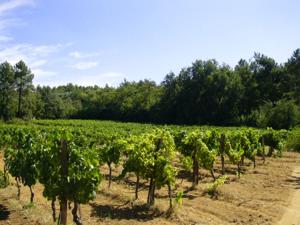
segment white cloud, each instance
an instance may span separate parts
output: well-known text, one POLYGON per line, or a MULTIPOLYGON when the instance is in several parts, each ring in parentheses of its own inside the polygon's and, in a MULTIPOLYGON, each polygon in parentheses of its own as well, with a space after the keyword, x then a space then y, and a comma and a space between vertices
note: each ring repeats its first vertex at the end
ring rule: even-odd
POLYGON ((22 46, 25 50, 33 52, 32 53, 32 55, 39 56, 48 56, 50 54, 57 52, 66 46, 61 44, 57 44, 55 45, 40 45, 36 46, 30 45, 24 45, 22 46))
POLYGON ((20 44, 16 45, 0 49, 0 61, 7 61, 11 63, 12 64, 14 64, 19 61, 22 60, 30 64, 39 62, 40 65, 42 61, 42 60, 46 60, 42 58, 44 58, 59 51, 67 46, 69 46, 69 44, 43 45, 37 45, 37 46, 29 44, 20 44))
POLYGON ((33 5, 34 3, 34 1, 32 0, 10 0, 0 3, 0 16, 16 8, 28 5, 33 5))
POLYGON ((48 71, 41 69, 32 69, 32 72, 35 76, 35 78, 39 78, 52 77, 56 75, 57 75, 57 73, 52 71, 48 71))
POLYGON ((34 84, 46 84, 48 79, 48 82, 54 82, 54 79, 57 74, 56 72, 43 68, 48 62, 52 60, 55 54, 58 53, 65 48, 71 45, 69 42, 68 44, 44 45, 21 44, 3 48, 0 47, 0 62, 7 61, 13 65, 21 60, 25 61, 31 69, 35 76, 34 80, 34 84))
POLYGON ((0 35, 0 42, 5 42, 13 40, 13 38, 5 35, 0 35))
POLYGON ((74 58, 80 58, 81 56, 82 55, 78 52, 76 51, 74 52, 70 52, 69 55, 70 56, 74 58))
POLYGON ((9 34, 9 29, 15 26, 18 26, 26 24, 21 18, 18 18, 16 13, 9 13, 11 12, 15 9, 24 6, 33 6, 34 4, 34 0, 5 0, 0 3, 0 42, 4 42, 5 41, 7 42, 12 40, 13 38, 6 34, 9 34))
POLYGON ((71 57, 77 59, 89 58, 98 56, 102 53, 98 52, 87 53, 83 53, 76 51, 72 51, 74 52, 70 52, 69 55, 71 57))
POLYGON ((79 70, 85 70, 93 68, 97 66, 98 64, 98 62, 94 61, 87 61, 85 62, 79 62, 71 66, 73 68, 79 70))
POLYGON ((39 67, 46 64, 47 62, 47 60, 43 59, 41 60, 39 60, 31 62, 30 67, 35 68, 39 67))
POLYGON ((10 19, 6 18, 4 20, 4 18, 0 16, 0 30, 2 33, 7 31, 8 29, 9 28, 17 26, 21 26, 25 24, 25 22, 20 20, 21 19, 13 18, 8 18, 10 19))

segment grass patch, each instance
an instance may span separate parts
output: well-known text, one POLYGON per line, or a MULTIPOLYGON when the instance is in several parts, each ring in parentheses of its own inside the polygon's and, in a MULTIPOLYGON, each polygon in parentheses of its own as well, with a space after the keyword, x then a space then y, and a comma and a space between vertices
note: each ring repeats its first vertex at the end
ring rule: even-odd
POLYGON ((34 208, 35 207, 34 203, 29 203, 25 205, 24 204, 23 209, 27 209, 34 208))

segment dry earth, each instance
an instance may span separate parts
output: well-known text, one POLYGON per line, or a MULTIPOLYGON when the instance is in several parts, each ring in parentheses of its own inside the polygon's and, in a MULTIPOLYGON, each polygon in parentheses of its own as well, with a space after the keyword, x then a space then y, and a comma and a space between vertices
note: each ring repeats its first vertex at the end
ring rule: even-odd
MULTIPOLYGON (((178 178, 176 191, 184 191, 183 203, 182 207, 177 207, 176 214, 168 218, 165 213, 168 208, 167 190, 163 188, 157 192, 156 206, 149 210, 145 206, 147 191, 146 181, 141 185, 140 200, 134 203, 134 177, 129 177, 124 181, 113 181, 111 189, 106 188, 108 183, 104 180, 100 186, 96 199, 89 204, 81 206, 83 223, 91 225, 98 224, 126 225, 130 224, 134 225, 141 224, 171 224, 196 225, 234 224, 261 225, 282 224, 286 225, 299 223, 300 207, 300 154, 288 152, 281 158, 268 158, 264 165, 259 158, 257 168, 253 168, 250 162, 246 162, 242 176, 238 180, 235 174, 235 168, 231 165, 227 170, 230 181, 221 187, 216 198, 211 197, 205 193, 206 186, 213 181, 208 172, 201 171, 201 182, 197 190, 190 190, 191 183, 186 175, 182 175, 182 181, 178 178)), ((13 182, 9 187, 0 190, 0 224, 53 224, 50 203, 42 195, 43 188, 40 184, 35 186, 35 203, 32 207, 29 203, 30 195, 27 187, 23 187, 20 200, 16 199, 17 190, 13 182)), ((116 168, 114 172, 115 178, 122 168, 116 168)), ((101 170, 103 174, 107 174, 107 168, 103 167, 101 170)), ((219 163, 216 167, 216 173, 221 172, 219 163)), ((68 221, 72 224, 71 213, 69 213, 68 221)), ((3 169, 3 162, 1 157, 0 166, 3 169)))
POLYGON ((300 166, 299 166, 294 169, 291 179, 292 178, 294 181, 294 186, 295 190, 294 191, 290 196, 289 205, 279 223, 279 225, 300 225, 300 166))

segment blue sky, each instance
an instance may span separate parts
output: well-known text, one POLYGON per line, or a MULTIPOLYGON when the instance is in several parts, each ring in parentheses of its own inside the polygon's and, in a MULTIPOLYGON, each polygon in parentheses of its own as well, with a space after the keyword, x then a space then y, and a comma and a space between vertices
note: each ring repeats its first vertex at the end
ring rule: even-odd
POLYGON ((294 0, 156 0, 0 0, 0 63, 6 60, 12 63, 22 59, 26 62, 35 74, 34 84, 55 86, 72 82, 81 85, 117 85, 125 78, 130 81, 148 78, 157 82, 161 82, 166 74, 171 71, 178 73, 182 67, 188 66, 197 59, 207 59, 214 58, 220 62, 234 66, 241 57, 249 61, 255 52, 261 52, 281 62, 286 61, 295 49, 300 47, 300 1, 294 0))

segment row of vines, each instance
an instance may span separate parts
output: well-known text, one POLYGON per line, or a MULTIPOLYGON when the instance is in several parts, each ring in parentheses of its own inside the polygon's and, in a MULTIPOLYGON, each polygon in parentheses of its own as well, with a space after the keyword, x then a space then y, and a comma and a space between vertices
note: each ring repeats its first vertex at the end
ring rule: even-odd
POLYGON ((222 174, 226 173, 226 162, 236 165, 236 172, 239 177, 245 159, 251 160, 255 168, 257 156, 264 159, 273 155, 281 156, 284 147, 284 143, 288 135, 287 131, 276 131, 271 129, 259 130, 249 128, 233 129, 218 129, 210 128, 183 130, 166 128, 146 130, 140 134, 133 134, 129 132, 98 132, 94 129, 48 126, 37 127, 33 126, 1 125, 0 130, 0 145, 4 155, 4 179, 8 180, 8 173, 15 179, 18 189, 18 197, 21 193, 21 184, 28 187, 31 192, 31 202, 35 201, 32 187, 38 182, 44 186, 43 194, 51 203, 54 221, 58 219, 58 224, 67 224, 67 213, 68 205, 71 201, 74 206, 72 211, 74 223, 83 224, 79 214, 80 204, 87 203, 95 198, 98 187, 102 179, 101 170, 101 165, 105 164, 109 167, 108 186, 112 186, 112 171, 114 166, 121 164, 123 169, 117 178, 122 179, 129 174, 134 174, 136 178, 135 193, 135 199, 139 198, 140 179, 149 181, 147 204, 151 207, 155 202, 155 190, 166 186, 168 191, 170 210, 173 206, 173 198, 176 194, 174 189, 176 180, 180 171, 185 171, 191 174, 192 180, 191 186, 195 188, 199 182, 199 168, 207 169, 214 180, 218 181, 215 171, 216 160, 220 158, 222 169, 222 174), (60 213, 56 216, 55 201, 59 201, 60 213))

